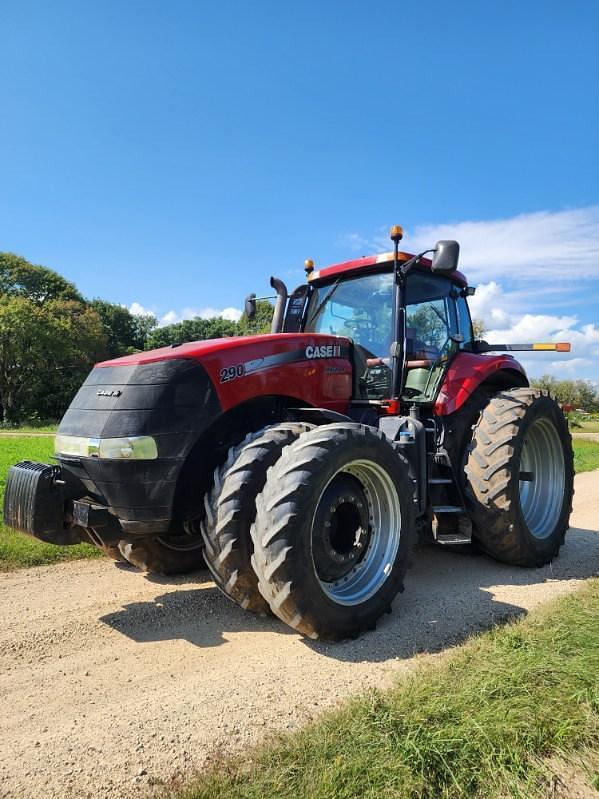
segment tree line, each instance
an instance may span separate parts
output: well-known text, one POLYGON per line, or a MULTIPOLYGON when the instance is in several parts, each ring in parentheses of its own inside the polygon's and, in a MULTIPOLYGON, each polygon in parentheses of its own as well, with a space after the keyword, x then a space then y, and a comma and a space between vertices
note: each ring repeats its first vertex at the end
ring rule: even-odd
MULTIPOLYGON (((256 318, 250 322, 244 314, 238 322, 217 318, 205 319, 197 318, 158 328, 155 317, 132 315, 126 307, 97 298, 86 300, 73 284, 53 270, 29 262, 20 256, 0 252, 0 424, 13 425, 27 421, 55 420, 61 417, 94 363, 139 351, 186 342, 269 331, 273 308, 267 301, 258 301, 256 318)), ((586 380, 563 380, 547 375, 531 382, 537 387, 549 390, 560 402, 588 411, 599 412, 599 390, 586 380)))
POLYGON ((256 319, 250 323, 244 315, 238 323, 222 319, 195 319, 159 328, 155 317, 132 315, 126 307, 98 298, 86 299, 74 285, 56 272, 8 252, 0 252, 0 423, 9 426, 25 422, 48 421, 60 418, 93 365, 97 362, 148 349, 189 341, 260 332, 269 329, 272 307, 268 302, 259 302, 256 319))

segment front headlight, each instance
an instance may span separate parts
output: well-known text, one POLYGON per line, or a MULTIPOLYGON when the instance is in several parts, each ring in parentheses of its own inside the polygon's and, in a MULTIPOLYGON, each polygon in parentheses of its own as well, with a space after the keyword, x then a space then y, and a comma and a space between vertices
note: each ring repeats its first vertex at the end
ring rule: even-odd
POLYGON ((68 455, 78 457, 92 457, 109 459, 144 460, 152 460, 158 457, 156 441, 151 436, 137 436, 114 438, 92 438, 57 434, 55 441, 55 453, 59 455, 68 455))

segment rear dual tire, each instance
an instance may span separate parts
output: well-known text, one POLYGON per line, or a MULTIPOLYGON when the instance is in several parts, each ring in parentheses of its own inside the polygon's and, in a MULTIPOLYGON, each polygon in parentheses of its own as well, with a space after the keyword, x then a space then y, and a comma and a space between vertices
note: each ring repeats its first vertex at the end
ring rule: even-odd
POLYGON ((473 522, 475 539, 486 552, 500 561, 520 566, 541 566, 550 562, 558 553, 568 529, 573 491, 573 455, 571 438, 565 417, 556 402, 549 396, 531 388, 518 388, 501 392, 489 400, 475 424, 472 440, 467 452, 465 467, 466 493, 473 522))
POLYGON ((256 497, 263 489, 269 468, 278 460, 284 447, 292 443, 303 433, 312 429, 313 425, 289 422, 271 426, 250 434, 238 445, 230 449, 225 463, 215 469, 212 490, 205 496, 205 514, 201 529, 205 545, 205 560, 216 584, 226 596, 245 609, 263 615, 270 614, 269 605, 258 589, 258 581, 251 564, 251 557, 253 550, 250 529, 256 514, 256 497))
POLYGON ((362 631, 374 629, 378 618, 389 609, 396 594, 402 590, 415 535, 413 488, 404 456, 382 433, 368 426, 349 423, 326 425, 304 434, 294 443, 284 449, 280 458, 269 471, 264 489, 256 501, 256 520, 252 528, 253 552, 252 561, 260 592, 276 615, 297 631, 313 639, 337 640, 357 637, 362 631))

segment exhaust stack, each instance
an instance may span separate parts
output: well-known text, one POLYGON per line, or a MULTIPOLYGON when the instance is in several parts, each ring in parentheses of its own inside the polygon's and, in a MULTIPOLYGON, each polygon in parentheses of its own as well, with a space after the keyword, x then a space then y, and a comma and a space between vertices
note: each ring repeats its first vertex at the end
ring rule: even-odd
POLYGON ((286 286, 283 281, 274 277, 270 277, 270 286, 276 291, 277 295, 271 326, 271 333, 280 333, 282 330, 286 305, 288 297, 288 292, 286 286))

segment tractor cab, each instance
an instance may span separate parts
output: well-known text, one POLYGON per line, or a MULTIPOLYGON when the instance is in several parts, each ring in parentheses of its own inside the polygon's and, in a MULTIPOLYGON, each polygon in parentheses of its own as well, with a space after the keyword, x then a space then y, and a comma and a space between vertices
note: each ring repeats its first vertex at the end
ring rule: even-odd
POLYGON ((350 261, 315 271, 312 260, 305 262, 308 282, 293 293, 288 304, 282 331, 324 334, 349 339, 352 343, 351 355, 354 375, 352 402, 374 404, 392 400, 420 405, 434 403, 450 362, 461 349, 471 348, 473 342, 472 325, 465 296, 473 293, 462 274, 456 271, 459 248, 456 242, 437 242, 432 261, 423 253, 414 257, 399 251, 398 244, 402 237, 401 227, 392 228, 394 251, 350 261))
MULTIPOLYGON (((324 333, 349 338, 353 343, 352 356, 356 378, 354 388, 354 400, 383 401, 393 396, 393 345, 397 338, 394 325, 395 282, 392 263, 375 272, 351 272, 346 276, 313 285, 305 311, 304 332, 324 333)), ((465 287, 451 278, 434 274, 428 269, 413 269, 406 278, 405 376, 401 398, 412 403, 431 403, 435 399, 447 367, 454 355, 472 343, 472 326, 466 299, 465 287)))

